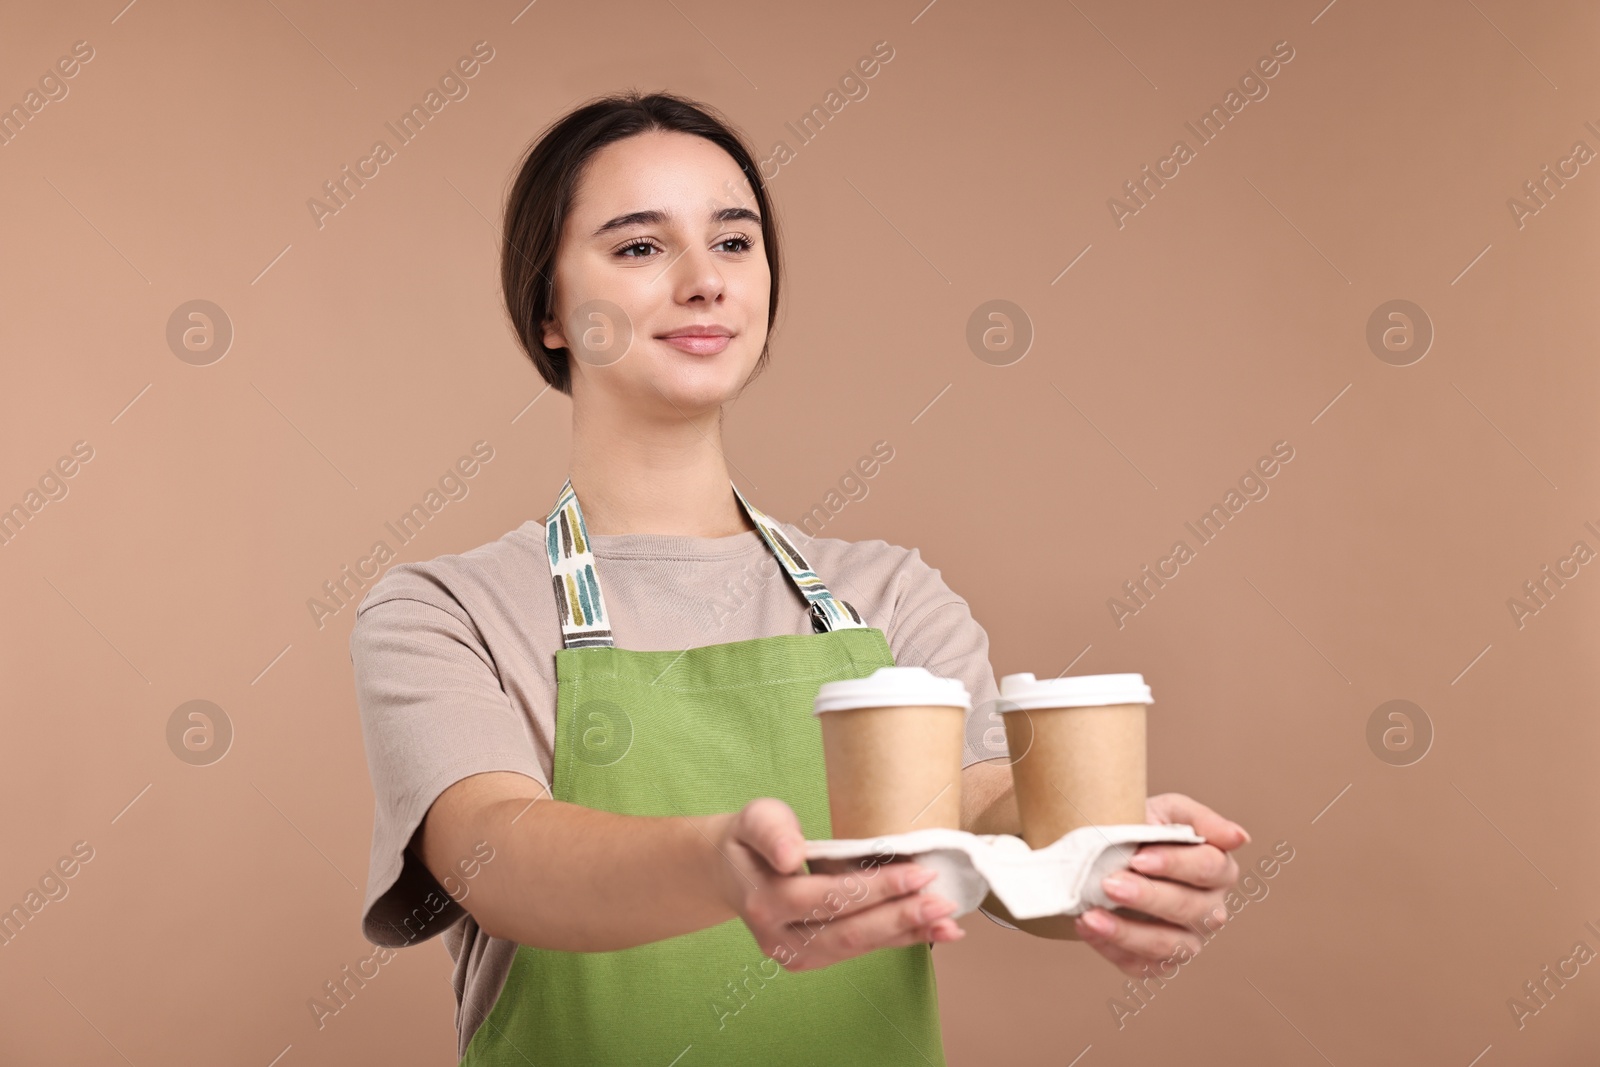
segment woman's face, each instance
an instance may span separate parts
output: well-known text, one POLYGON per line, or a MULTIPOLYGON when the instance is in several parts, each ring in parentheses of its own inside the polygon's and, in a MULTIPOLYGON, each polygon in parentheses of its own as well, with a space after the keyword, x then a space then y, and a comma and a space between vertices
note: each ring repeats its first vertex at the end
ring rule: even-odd
POLYGON ((752 373, 766 340, 770 277, 758 213, 739 165, 723 149, 699 136, 658 130, 635 135, 603 147, 590 158, 567 216, 554 271, 554 318, 545 323, 545 346, 569 349, 574 401, 608 403, 666 419, 702 414, 735 397, 752 373), (669 337, 687 330, 701 336, 669 337))

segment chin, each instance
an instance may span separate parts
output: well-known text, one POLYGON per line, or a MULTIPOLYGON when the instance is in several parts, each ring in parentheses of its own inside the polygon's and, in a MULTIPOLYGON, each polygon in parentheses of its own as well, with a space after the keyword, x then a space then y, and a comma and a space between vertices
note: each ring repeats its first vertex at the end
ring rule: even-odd
MULTIPOLYGON (((687 403, 702 407, 720 404, 734 398, 753 372, 758 356, 747 357, 731 347, 713 356, 691 356, 665 346, 666 350, 660 359, 654 361, 649 374, 650 380, 659 391, 680 406, 687 403)), ((655 392, 647 383, 644 387, 649 392, 655 392)))
POLYGON ((660 394, 668 398, 675 407, 688 414, 691 409, 704 410, 720 406, 736 397, 753 368, 743 368, 744 374, 731 373, 732 362, 726 364, 663 368, 663 373, 655 377, 655 384, 660 394))

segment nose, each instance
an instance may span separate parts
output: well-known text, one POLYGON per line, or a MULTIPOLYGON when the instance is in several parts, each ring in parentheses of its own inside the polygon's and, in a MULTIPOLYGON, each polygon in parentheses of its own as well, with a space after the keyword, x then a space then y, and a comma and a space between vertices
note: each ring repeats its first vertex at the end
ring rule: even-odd
POLYGON ((717 304, 724 293, 725 281, 719 266, 709 250, 691 245, 667 269, 665 282, 672 287, 674 302, 685 303, 701 300, 706 304, 717 304))

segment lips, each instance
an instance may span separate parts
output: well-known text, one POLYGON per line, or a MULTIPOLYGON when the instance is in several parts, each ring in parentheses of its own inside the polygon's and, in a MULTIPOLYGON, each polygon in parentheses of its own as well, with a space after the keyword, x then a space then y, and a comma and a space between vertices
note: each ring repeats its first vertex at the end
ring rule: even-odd
POLYGON ((715 324, 685 327, 657 337, 665 343, 688 353, 698 355, 713 355, 722 352, 731 340, 732 332, 725 327, 715 324))

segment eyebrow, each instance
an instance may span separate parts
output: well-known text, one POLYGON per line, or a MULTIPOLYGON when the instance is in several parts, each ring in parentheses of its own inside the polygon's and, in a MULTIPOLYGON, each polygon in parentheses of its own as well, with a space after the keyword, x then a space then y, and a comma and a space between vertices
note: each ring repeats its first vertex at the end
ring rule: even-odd
MULTIPOLYGON (((664 225, 671 219, 670 213, 656 209, 652 209, 620 215, 610 220, 594 231, 591 236, 598 237, 613 231, 635 225, 664 225)), ((759 226, 762 220, 757 213, 744 207, 730 207, 721 209, 713 214, 712 221, 719 222, 746 221, 759 226)))

